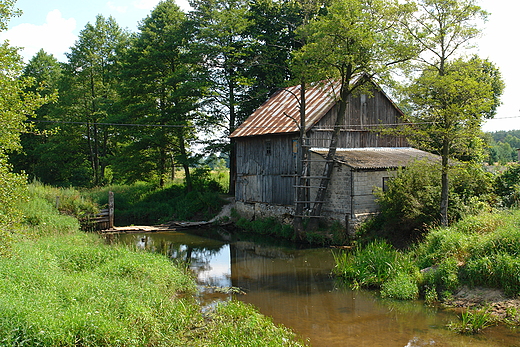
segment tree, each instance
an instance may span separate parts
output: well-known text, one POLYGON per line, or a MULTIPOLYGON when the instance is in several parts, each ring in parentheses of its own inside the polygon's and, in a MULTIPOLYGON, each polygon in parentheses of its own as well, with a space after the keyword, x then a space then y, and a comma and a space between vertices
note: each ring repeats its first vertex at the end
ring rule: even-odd
MULTIPOLYGON (((16 171, 25 171, 31 177, 43 178, 39 174, 45 174, 49 169, 48 165, 53 166, 57 169, 62 169, 61 165, 52 165, 57 163, 50 161, 48 156, 44 158, 42 154, 46 153, 46 147, 53 131, 57 128, 56 124, 48 123, 53 120, 56 112, 56 107, 55 103, 49 103, 36 110, 35 117, 31 119, 34 123, 30 132, 22 134, 21 139, 21 143, 23 150, 12 155, 10 159, 13 164, 16 171)), ((22 77, 26 78, 30 78, 34 80, 34 84, 30 86, 25 90, 35 93, 39 93, 41 96, 53 99, 57 97, 58 85, 62 71, 60 64, 54 56, 47 53, 42 49, 30 60, 23 70, 22 77)), ((54 152, 52 152, 53 156, 61 157, 54 152)), ((56 183, 54 182, 49 182, 41 180, 46 183, 56 183)))
POLYGON ((103 183, 106 168, 115 146, 111 141, 115 132, 114 128, 99 123, 109 123, 111 116, 115 113, 114 106, 118 99, 116 88, 117 83, 116 79, 117 54, 127 43, 128 35, 123 31, 112 17, 106 19, 101 15, 97 15, 95 24, 88 23, 80 33, 78 40, 67 55, 68 62, 65 66, 65 77, 62 89, 67 93, 62 93, 61 104, 64 110, 63 115, 67 121, 73 120, 82 123, 84 128, 83 136, 86 142, 85 150, 89 159, 92 175, 92 184, 97 185, 103 183))
MULTIPOLYGON (((195 127, 200 115, 198 111, 201 101, 206 89, 205 71, 201 68, 200 56, 190 49, 193 32, 193 27, 173 0, 168 0, 160 3, 141 24, 140 31, 134 39, 130 48, 126 51, 122 60, 120 89, 123 98, 124 114, 123 120, 128 123, 135 123, 149 126, 129 129, 125 131, 126 141, 123 149, 128 157, 138 158, 144 165, 157 174, 161 186, 164 185, 169 161, 173 170, 175 162, 183 165, 188 191, 192 188, 190 169, 192 158, 189 152, 189 148, 194 139, 195 127)), ((132 173, 141 172, 139 161, 134 168, 127 168, 127 172, 132 173)))
POLYGON ((469 48, 471 41, 479 36, 478 21, 487 19, 487 13, 475 4, 475 0, 418 0, 419 11, 414 16, 404 23, 424 52, 419 58, 419 68, 423 71, 412 83, 409 89, 415 112, 411 120, 424 126, 413 127, 409 138, 420 147, 437 152, 442 158, 442 169, 440 215, 441 224, 448 225, 449 181, 448 174, 449 158, 461 153, 465 144, 477 141, 480 126, 483 119, 492 117, 495 113, 504 86, 499 73, 492 63, 475 57, 466 61, 460 57, 464 49, 469 48))
MULTIPOLYGON (((212 116, 213 122, 226 137, 235 130, 244 114, 241 107, 243 101, 249 98, 249 92, 252 80, 245 74, 251 58, 250 52, 252 41, 246 32, 251 24, 247 16, 248 9, 247 2, 242 0, 194 0, 189 3, 194 9, 191 15, 197 29, 196 38, 198 49, 206 58, 204 64, 208 71, 211 82, 211 100, 206 109, 212 116)), ((219 147, 230 154, 230 175, 229 194, 234 194, 236 174, 236 164, 234 142, 233 138, 227 146, 221 142, 219 147)))
MULTIPOLYGON (((15 207, 23 195, 22 188, 26 181, 25 175, 12 173, 11 166, 8 162, 8 156, 20 148, 20 134, 28 130, 26 120, 28 116, 33 116, 36 109, 49 100, 35 93, 28 90, 33 83, 33 79, 22 76, 23 61, 16 49, 10 46, 8 42, 2 42, 0 46, 0 125, 0 181, 0 226, 14 222, 16 211, 15 207)), ((10 18, 20 13, 14 7, 14 1, 8 0, 0 0, 0 31, 7 29, 7 24, 10 18)), ((4 252, 10 234, 2 226, 0 234, 5 242, 0 248, 0 255, 4 252)))
MULTIPOLYGON (((411 44, 401 30, 400 20, 410 12, 410 6, 403 6, 395 2, 379 0, 374 1, 354 0, 332 0, 326 9, 324 14, 311 21, 299 29, 299 34, 306 37, 306 43, 300 51, 295 54, 296 64, 304 68, 306 72, 310 70, 315 72, 313 80, 321 80, 326 79, 339 81, 338 102, 339 108, 323 174, 311 213, 313 217, 319 217, 332 171, 337 141, 343 123, 349 96, 359 89, 363 87, 363 83, 355 83, 361 74, 366 74, 371 77, 378 75, 383 76, 388 72, 389 68, 410 59, 416 55, 415 46, 411 44)), ((317 226, 317 218, 312 218, 309 224, 312 229, 317 226)))

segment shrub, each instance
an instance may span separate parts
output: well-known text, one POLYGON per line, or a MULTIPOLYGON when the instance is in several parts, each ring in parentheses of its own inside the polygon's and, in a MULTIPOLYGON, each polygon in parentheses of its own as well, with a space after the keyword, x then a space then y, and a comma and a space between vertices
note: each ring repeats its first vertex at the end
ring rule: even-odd
MULTIPOLYGON (((380 233, 393 242, 400 238, 416 241, 430 228, 438 223, 440 200, 440 189, 441 167, 436 163, 421 161, 415 161, 405 168, 399 169, 393 179, 388 182, 386 191, 376 190, 377 200, 381 209, 381 214, 364 227, 366 233, 380 233)), ((454 222, 471 213, 479 213, 483 210, 490 210, 489 204, 493 202, 492 194, 492 177, 481 168, 471 164, 458 164, 450 168, 450 201, 448 214, 450 221, 454 222)))
POLYGON ((501 199, 504 205, 508 207, 517 206, 520 201, 520 184, 517 182, 520 182, 520 163, 516 163, 508 166, 506 170, 501 173, 496 177, 493 185, 494 191, 501 199))

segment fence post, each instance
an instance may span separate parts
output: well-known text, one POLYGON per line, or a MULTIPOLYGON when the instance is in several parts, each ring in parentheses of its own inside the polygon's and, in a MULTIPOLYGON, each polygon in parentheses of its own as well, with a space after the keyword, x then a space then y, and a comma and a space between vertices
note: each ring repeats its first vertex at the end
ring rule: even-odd
POLYGON ((108 211, 109 213, 109 229, 113 229, 114 225, 114 193, 111 191, 109 191, 108 211))

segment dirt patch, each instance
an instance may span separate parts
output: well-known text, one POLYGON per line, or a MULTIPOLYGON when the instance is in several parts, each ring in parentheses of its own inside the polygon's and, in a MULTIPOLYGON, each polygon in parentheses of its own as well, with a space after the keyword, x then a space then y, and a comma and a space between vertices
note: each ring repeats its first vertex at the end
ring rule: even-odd
POLYGON ((516 298, 508 298, 502 291, 498 289, 478 287, 475 288, 463 287, 448 300, 445 300, 444 305, 456 308, 489 308, 494 316, 501 320, 508 320, 520 323, 520 299, 516 298))

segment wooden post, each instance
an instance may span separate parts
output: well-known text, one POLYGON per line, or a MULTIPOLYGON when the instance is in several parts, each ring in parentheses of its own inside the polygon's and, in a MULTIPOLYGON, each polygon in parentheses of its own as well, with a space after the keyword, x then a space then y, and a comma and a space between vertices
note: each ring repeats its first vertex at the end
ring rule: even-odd
POLYGON ((58 196, 56 196, 56 209, 59 209, 60 201, 60 197, 58 196))
POLYGON ((109 213, 109 229, 113 229, 114 225, 114 193, 111 191, 109 191, 108 211, 109 213))

